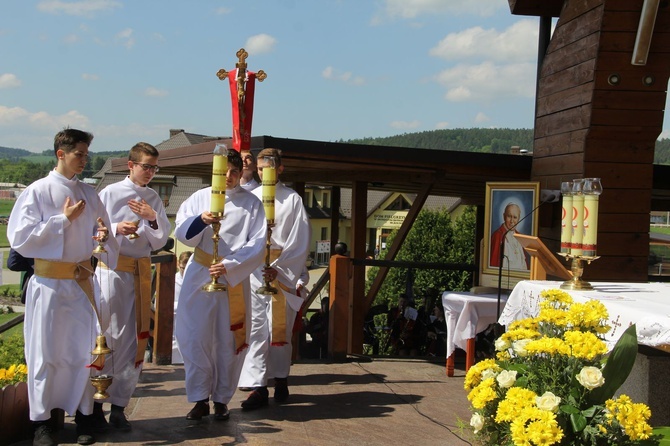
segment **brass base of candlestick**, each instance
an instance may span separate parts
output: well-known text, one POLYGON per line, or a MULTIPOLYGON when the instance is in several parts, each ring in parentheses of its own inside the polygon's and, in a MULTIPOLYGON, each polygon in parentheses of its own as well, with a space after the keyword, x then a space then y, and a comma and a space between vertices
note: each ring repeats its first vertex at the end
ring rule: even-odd
POLYGON ((559 253, 557 254, 567 259, 565 260, 571 260, 571 271, 573 275, 573 279, 566 281, 560 285, 560 288, 566 290, 578 290, 587 291, 595 289, 590 283, 581 279, 584 269, 584 261, 588 264, 600 257, 598 256, 592 256, 574 255, 566 253, 559 253))
MULTIPOLYGON (((212 223, 213 234, 212 238, 213 242, 213 256, 212 260, 211 265, 214 265, 218 263, 220 259, 218 256, 218 242, 220 238, 219 232, 221 225, 219 221, 212 223)), ((207 292, 215 292, 226 291, 228 287, 224 284, 218 283, 218 275, 210 275, 211 279, 211 282, 203 286, 200 290, 207 292)), ((223 218, 223 213, 212 213, 218 217, 223 218)))
POLYGON ((112 383, 113 377, 108 375, 102 375, 90 377, 91 384, 97 389, 93 396, 94 400, 101 400, 105 399, 109 397, 107 390, 112 383))
POLYGON ((278 292, 277 288, 273 287, 269 282, 265 282, 265 284, 259 288, 256 292, 259 294, 266 295, 273 295, 278 293, 278 292))

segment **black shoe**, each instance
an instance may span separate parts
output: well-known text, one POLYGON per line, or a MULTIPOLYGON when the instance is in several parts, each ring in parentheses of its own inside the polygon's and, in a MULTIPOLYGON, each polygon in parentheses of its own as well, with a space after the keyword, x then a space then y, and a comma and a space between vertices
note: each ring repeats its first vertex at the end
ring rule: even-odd
POLYGON ((275 378, 274 397, 274 401, 281 403, 285 402, 289 396, 289 392, 287 384, 287 378, 275 378))
POLYGON ((112 405, 112 407, 109 418, 109 424, 115 428, 122 431, 128 431, 132 429, 131 425, 127 419, 124 413, 124 408, 119 406, 112 405))
POLYGON ((104 418, 104 413, 102 416, 99 414, 93 413, 90 415, 84 415, 77 409, 74 420, 77 426, 91 433, 103 433, 107 431, 109 427, 108 421, 104 418))
POLYGON ((49 422, 44 423, 40 423, 36 428, 33 441, 33 446, 54 446, 58 444, 54 439, 54 433, 49 424, 49 422))
POLYGON ((230 416, 230 412, 226 405, 227 404, 214 402, 214 416, 215 420, 219 421, 223 421, 228 420, 230 416))
POLYGON ((239 387, 237 388, 241 391, 248 392, 254 390, 254 388, 252 387, 239 387))
POLYGON ((258 387, 250 393, 247 399, 241 403, 242 409, 246 411, 258 409, 268 404, 268 392, 267 387, 258 387))
POLYGON ((95 443, 95 439, 91 430, 89 426, 77 424, 76 430, 77 438, 77 443, 81 445, 89 445, 95 443))
POLYGON ((186 416, 186 420, 193 420, 197 421, 201 420, 203 416, 208 416, 210 413, 210 408, 208 403, 203 401, 198 401, 190 412, 186 416))

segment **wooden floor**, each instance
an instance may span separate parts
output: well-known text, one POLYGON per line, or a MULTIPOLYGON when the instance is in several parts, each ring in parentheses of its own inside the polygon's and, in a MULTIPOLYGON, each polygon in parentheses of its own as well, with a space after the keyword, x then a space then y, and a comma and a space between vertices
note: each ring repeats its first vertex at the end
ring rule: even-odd
MULTIPOLYGON (((186 400, 184 385, 184 371, 182 366, 155 366, 149 363, 143 372, 140 383, 126 411, 133 428, 131 432, 124 433, 113 430, 97 437, 99 444, 150 445, 226 445, 239 444, 262 445, 466 445, 474 444, 469 426, 470 412, 463 385, 463 365, 457 363, 455 377, 446 377, 444 362, 433 362, 421 360, 351 358, 346 363, 300 362, 293 365, 289 379, 290 398, 284 405, 275 404, 271 397, 269 406, 250 412, 241 412, 240 403, 248 394, 238 390, 229 405, 231 416, 228 421, 203 420, 200 424, 190 424, 184 417, 193 405, 186 400)), ((66 417, 65 428, 58 433, 61 444, 75 444, 75 429, 71 418, 66 417)), ((18 445, 31 445, 27 440, 18 445)))

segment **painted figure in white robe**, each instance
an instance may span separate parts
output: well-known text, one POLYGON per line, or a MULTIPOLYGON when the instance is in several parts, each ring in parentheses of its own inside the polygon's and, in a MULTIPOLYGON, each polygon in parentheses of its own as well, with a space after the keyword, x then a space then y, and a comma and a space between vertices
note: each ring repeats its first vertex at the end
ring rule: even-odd
POLYGON ((29 185, 17 199, 8 222, 7 234, 11 247, 23 256, 35 259, 35 271, 27 286, 24 331, 26 361, 27 359, 30 418, 35 424, 34 445, 46 446, 56 444, 55 434, 50 419, 52 409, 62 409, 75 417, 79 444, 89 444, 94 442, 93 432, 106 427, 96 425, 92 415, 95 389, 90 381, 90 375, 100 374, 93 369, 102 367, 104 358, 91 356, 100 327, 96 312, 99 308, 99 291, 93 279, 92 252, 103 240, 107 252, 99 255, 107 264, 116 265, 118 253, 118 242, 108 235, 109 221, 104 205, 93 188, 77 179, 86 166, 92 134, 80 130, 67 128, 55 135, 54 149, 57 160, 56 168, 45 177, 29 185))
POLYGON ((186 267, 180 294, 176 325, 177 342, 183 358, 188 401, 197 403, 186 416, 187 420, 197 421, 210 414, 209 399, 214 401, 214 420, 225 420, 229 418, 228 404, 236 389, 240 371, 247 350, 250 321, 249 301, 250 295, 249 277, 264 260, 266 237, 265 216, 261 200, 238 185, 243 162, 238 152, 231 150, 228 155, 224 218, 220 219, 210 212, 212 188, 206 188, 196 192, 181 205, 177 214, 175 235, 180 242, 195 249, 186 267), (221 224, 217 258, 222 259, 213 265, 213 232, 211 224, 218 220, 221 224), (202 287, 210 283, 212 276, 218 277, 218 282, 227 286, 227 291, 203 291, 202 287))
MULTIPOLYGON (((299 278, 304 271, 310 240, 310 229, 309 220, 300 196, 278 180, 284 167, 281 162, 281 152, 276 149, 263 149, 258 155, 258 171, 262 181, 263 170, 268 164, 267 156, 275 159, 277 179, 275 197, 275 216, 271 240, 271 264, 267 269, 263 264, 256 270, 251 278, 252 294, 252 322, 250 344, 238 386, 254 389, 242 404, 243 410, 255 410, 269 403, 267 386, 269 378, 274 378, 275 391, 274 398, 276 402, 285 402, 289 395, 287 380, 290 370, 292 350, 291 339, 295 318, 304 300, 296 294, 299 278), (263 285, 265 280, 269 281, 280 291, 275 295, 262 294, 255 292, 263 285)), ((262 197, 262 187, 254 190, 255 195, 262 197)))
MULTIPOLYGON (((111 232, 121 247, 117 269, 110 269, 104 263, 96 272, 102 294, 102 313, 109 316, 110 323, 105 332, 113 350, 104 368, 105 374, 114 375, 114 383, 108 390, 111 407, 109 422, 113 427, 122 430, 130 430, 131 426, 124 413, 139 379, 149 336, 151 315, 151 287, 152 275, 150 254, 165 245, 171 231, 171 226, 162 200, 156 191, 148 185, 158 170, 159 153, 154 146, 141 141, 131 148, 128 159, 129 175, 123 180, 106 187, 99 193, 111 221, 111 232)), ((96 402, 94 413, 104 418, 101 402, 96 402)))

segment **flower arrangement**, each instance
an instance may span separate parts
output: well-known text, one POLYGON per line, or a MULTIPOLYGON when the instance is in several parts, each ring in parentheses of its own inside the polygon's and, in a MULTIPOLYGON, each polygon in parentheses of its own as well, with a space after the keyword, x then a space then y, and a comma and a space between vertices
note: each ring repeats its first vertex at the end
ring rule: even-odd
POLYGON ((27 378, 27 366, 24 364, 14 364, 7 368, 0 368, 0 389, 8 385, 11 385, 20 382, 25 382, 27 378))
POLYGON ((497 357, 479 362, 469 369, 464 382, 473 413, 470 423, 478 439, 485 445, 648 445, 659 444, 648 422, 652 412, 646 405, 633 402, 626 394, 614 399, 615 392, 623 383, 632 369, 637 351, 637 339, 634 325, 625 331, 610 354, 602 336, 609 331, 607 309, 596 300, 576 304, 568 293, 558 290, 547 290, 541 293, 542 300, 538 316, 514 322, 496 342, 497 357))

